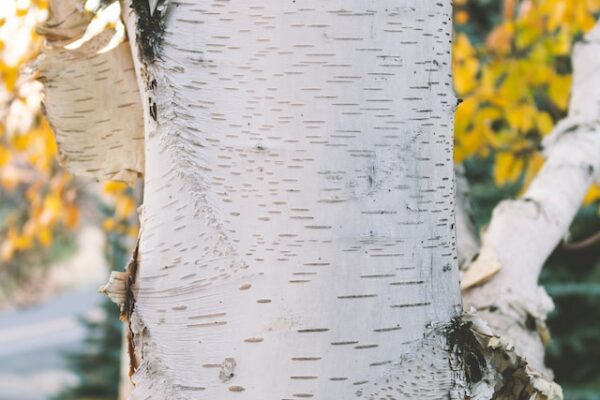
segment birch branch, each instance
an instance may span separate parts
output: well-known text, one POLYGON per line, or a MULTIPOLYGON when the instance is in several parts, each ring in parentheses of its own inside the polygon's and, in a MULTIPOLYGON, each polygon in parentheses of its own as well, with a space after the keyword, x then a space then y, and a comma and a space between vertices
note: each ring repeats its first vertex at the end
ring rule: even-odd
POLYGON ((600 24, 575 49, 573 57, 574 70, 574 80, 568 116, 556 126, 553 132, 545 141, 546 163, 521 199, 501 202, 495 209, 489 227, 483 235, 480 254, 463 275, 462 288, 466 291, 463 298, 466 308, 473 305, 495 334, 501 336, 506 343, 514 345, 517 353, 523 357, 531 368, 540 372, 547 378, 551 378, 551 373, 544 365, 544 345, 549 336, 545 324, 546 316, 553 308, 553 304, 543 288, 538 285, 539 274, 546 260, 567 231, 588 189, 600 172, 600 94, 597 89, 600 84, 600 24), (478 286, 487 280, 486 285, 478 286))
POLYGON ((37 31, 46 36, 46 44, 40 60, 41 79, 45 82, 45 96, 44 107, 46 115, 54 131, 59 148, 62 163, 75 174, 102 180, 121 180, 131 183, 143 172, 144 156, 144 129, 141 102, 129 46, 123 39, 115 44, 115 29, 106 29, 92 37, 86 29, 92 20, 92 14, 84 10, 82 0, 60 1, 50 1, 50 17, 37 31))

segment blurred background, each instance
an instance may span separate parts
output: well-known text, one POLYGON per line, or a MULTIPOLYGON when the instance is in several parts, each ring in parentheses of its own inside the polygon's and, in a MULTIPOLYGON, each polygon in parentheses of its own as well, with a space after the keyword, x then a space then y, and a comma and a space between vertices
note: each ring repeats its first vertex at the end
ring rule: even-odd
MULTIPOLYGON (((117 308, 96 292, 111 270, 122 270, 127 262, 138 230, 136 208, 140 191, 117 182, 97 183, 73 178, 58 165, 58 155, 52 132, 40 109, 41 84, 36 81, 35 64, 42 42, 34 27, 46 17, 47 2, 42 0, 0 0, 0 400, 93 399, 118 399, 121 335, 117 308)), ((488 223, 494 206, 503 199, 520 195, 544 163, 540 150, 541 141, 566 114, 571 86, 571 54, 574 44, 595 25, 600 12, 600 0, 455 0, 454 82, 457 95, 463 100, 455 116, 456 162, 463 164, 471 187, 471 203, 477 228, 482 229, 488 223)), ((547 263, 541 279, 557 306, 549 321, 552 337, 547 353, 547 363, 554 369, 557 381, 564 387, 566 400, 600 400, 600 240, 596 239, 600 230, 600 188, 592 187, 569 232, 547 263)))

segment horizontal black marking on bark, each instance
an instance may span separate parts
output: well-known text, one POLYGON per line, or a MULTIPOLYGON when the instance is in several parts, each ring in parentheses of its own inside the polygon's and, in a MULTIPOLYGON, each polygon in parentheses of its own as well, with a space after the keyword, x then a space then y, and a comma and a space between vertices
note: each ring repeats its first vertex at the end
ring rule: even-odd
POLYGON ((398 305, 391 305, 390 308, 402 308, 419 307, 431 305, 431 303, 429 302, 423 302, 419 303, 402 304, 398 305))
POLYGON ((393 286, 412 285, 417 285, 422 284, 425 282, 422 280, 418 280, 420 281, 412 281, 394 282, 393 282, 389 284, 393 286))
POLYGON ((375 294, 366 294, 364 295, 351 295, 339 296, 336 298, 341 299, 353 299, 370 298, 374 298, 378 296, 375 294))

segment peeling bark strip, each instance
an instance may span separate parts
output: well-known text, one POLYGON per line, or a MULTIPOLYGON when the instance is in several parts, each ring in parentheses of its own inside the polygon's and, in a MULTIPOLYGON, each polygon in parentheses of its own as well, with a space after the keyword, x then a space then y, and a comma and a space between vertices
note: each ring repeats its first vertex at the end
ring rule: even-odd
POLYGON ((562 392, 559 386, 549 381, 533 368, 529 366, 527 360, 520 356, 513 346, 494 334, 486 322, 475 315, 467 313, 461 319, 457 318, 447 327, 447 331, 452 350, 458 358, 458 364, 464 369, 469 390, 468 399, 481 400, 514 400, 518 399, 537 400, 562 400, 562 392))
MULTIPOLYGON (((136 384, 133 399, 295 399, 464 398, 460 371, 453 361, 443 330, 431 327, 444 325, 461 311, 453 223, 452 119, 456 102, 450 80, 451 12, 450 1, 383 0, 371 3, 363 0, 282 2, 278 0, 219 1, 168 2, 160 57, 149 63, 142 53, 136 61, 140 80, 149 84, 143 94, 147 129, 145 191, 135 305, 131 319, 136 354, 142 359, 133 379, 136 384)), ((129 14, 128 29, 150 23, 143 14, 129 14)), ((145 46, 133 44, 134 55, 145 46)))
POLYGON ((551 379, 552 375, 544 366, 544 347, 549 335, 545 324, 546 316, 553 308, 552 301, 538 283, 539 274, 547 258, 565 235, 590 185, 600 177, 600 93, 597 89, 600 85, 600 24, 576 46, 573 58, 574 80, 568 117, 559 123, 545 142, 546 163, 523 197, 517 200, 503 202, 495 209, 489 226, 483 237, 480 255, 467 271, 463 280, 463 287, 467 289, 488 279, 498 272, 488 283, 467 291, 464 298, 467 306, 474 306, 496 335, 515 346, 515 352, 546 379, 551 379))
POLYGON ((40 72, 45 83, 45 113, 54 131, 59 148, 62 163, 75 174, 103 180, 118 180, 132 182, 143 173, 144 163, 143 140, 144 136, 143 115, 135 73, 128 43, 122 43, 110 51, 99 53, 110 41, 114 32, 106 31, 96 36, 77 49, 68 49, 64 46, 80 38, 83 34, 90 17, 83 9, 83 1, 56 1, 51 3, 51 17, 38 31, 46 35, 47 41, 40 64, 40 72))
POLYGON ((135 333, 136 329, 132 328, 132 315, 135 308, 135 299, 134 286, 137 279, 139 239, 135 247, 131 258, 124 271, 112 271, 108 283, 99 288, 99 292, 106 294, 113 302, 119 306, 120 312, 120 319, 127 324, 127 330, 126 335, 129 360, 129 376, 133 375, 137 369, 139 356, 135 353, 135 333))

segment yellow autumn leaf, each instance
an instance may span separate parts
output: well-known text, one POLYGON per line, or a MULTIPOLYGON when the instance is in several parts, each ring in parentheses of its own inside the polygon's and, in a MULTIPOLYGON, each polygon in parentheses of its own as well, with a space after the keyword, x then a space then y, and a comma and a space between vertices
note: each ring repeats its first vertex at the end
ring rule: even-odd
POLYGON ((525 133, 532 129, 534 125, 536 116, 536 109, 531 104, 525 103, 521 103, 509 108, 505 110, 505 115, 508 122, 511 126, 519 130, 520 132, 525 133))
POLYGON ((534 153, 527 159, 527 166, 525 172, 523 186, 522 191, 526 190, 530 184, 537 175, 541 169, 545 161, 544 156, 540 153, 534 153))
POLYGON ((554 104, 562 110, 567 109, 568 105, 572 81, 572 75, 563 75, 555 74, 555 76, 551 79, 548 92, 550 97, 554 104))
POLYGON ((27 235, 16 235, 13 239, 13 243, 15 250, 22 251, 26 250, 32 247, 33 245, 32 237, 27 235))
MULTIPOLYGON (((461 151, 465 154, 471 155, 476 154, 482 153, 487 145, 485 140, 486 136, 482 134, 480 130, 471 130, 461 138, 460 145, 461 151)), ((482 128, 485 129, 490 129, 488 128, 482 128)))
POLYGON ((464 10, 459 10, 455 15, 454 20, 456 24, 462 25, 466 24, 469 20, 469 16, 468 12, 464 10))
POLYGON ((127 189, 128 185, 126 183, 117 181, 109 181, 104 183, 103 188, 103 192, 106 194, 115 194, 120 193, 127 189))
POLYGON ((116 216, 119 218, 128 218, 135 210, 136 206, 135 202, 133 198, 129 196, 119 196, 116 203, 116 216))
POLYGON ((477 81, 476 76, 479 70, 479 62, 475 55, 475 51, 468 38, 465 34, 459 34, 455 39, 453 50, 453 73, 455 90, 459 96, 464 96, 476 87, 477 81))
POLYGON ((1 78, 0 82, 4 83, 5 87, 8 92, 14 92, 15 90, 16 84, 19 74, 18 68, 6 66, 2 67, 0 64, 0 76, 1 78))
POLYGON ((477 84, 476 75, 479 69, 479 61, 474 58, 470 58, 455 64, 454 71, 454 84, 456 92, 460 96, 464 96, 473 90, 477 84))
POLYGON ((514 66, 504 81, 501 85, 498 92, 501 98, 503 98, 506 104, 511 104, 518 103, 522 98, 526 97, 529 93, 529 89, 527 83, 524 79, 524 77, 514 66))
POLYGON ((550 80, 554 73, 554 71, 551 66, 551 63, 554 57, 547 45, 544 43, 540 43, 540 44, 533 46, 528 53, 526 58, 519 61, 520 71, 527 76, 527 80, 531 86, 540 86, 546 84, 550 80))
POLYGON ((511 152, 501 152, 496 155, 496 159, 494 169, 494 178, 497 185, 502 186, 508 183, 511 183, 517 180, 520 176, 523 170, 524 162, 522 158, 516 157, 511 152))
POLYGON ((584 199, 584 204, 587 205, 591 204, 595 202, 600 201, 600 185, 593 185, 588 191, 584 199))
POLYGON ((559 32, 551 43, 552 47, 552 51, 554 55, 561 55, 565 56, 570 54, 572 49, 572 44, 573 34, 569 27, 565 27, 559 30, 559 32))
POLYGON ((53 236, 51 230, 47 228, 43 228, 38 231, 37 236, 39 242, 43 247, 47 247, 51 245, 53 241, 53 236))
POLYGON ((516 36, 515 44, 517 49, 521 50, 525 49, 529 47, 539 39, 541 32, 540 26, 535 26, 520 24, 518 24, 518 33, 516 36))
POLYGON ((115 228, 117 224, 117 222, 112 218, 107 218, 103 221, 102 225, 104 230, 108 232, 113 231, 115 228))
POLYGON ((9 150, 5 147, 0 145, 0 167, 1 167, 7 164, 11 158, 11 154, 9 150))
POLYGON ((474 115, 477 110, 478 102, 475 97, 470 97, 457 106, 455 117, 455 135, 459 137, 466 131, 469 125, 471 125, 472 121, 474 115))
POLYGON ((547 12, 547 28, 551 31, 556 29, 563 24, 568 22, 569 10, 567 2, 563 1, 556 1, 554 2, 547 2, 542 6, 542 10, 547 12))
POLYGON ((539 111, 536 116, 536 125, 538 130, 544 135, 546 135, 551 132, 554 126, 553 120, 549 113, 544 111, 539 111))
POLYGON ((60 198, 56 195, 50 195, 45 197, 42 212, 39 219, 41 225, 47 225, 52 223, 56 220, 60 213, 62 208, 62 203, 60 198))
POLYGON ((574 11, 575 26, 582 30, 582 31, 587 32, 593 28, 596 24, 596 20, 593 15, 590 14, 589 9, 583 1, 579 1, 574 11))

